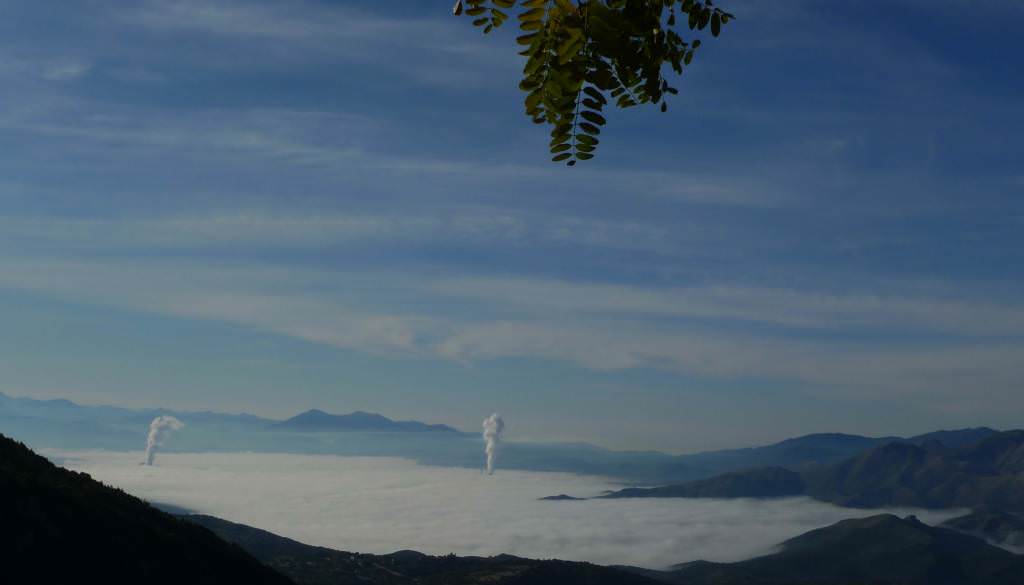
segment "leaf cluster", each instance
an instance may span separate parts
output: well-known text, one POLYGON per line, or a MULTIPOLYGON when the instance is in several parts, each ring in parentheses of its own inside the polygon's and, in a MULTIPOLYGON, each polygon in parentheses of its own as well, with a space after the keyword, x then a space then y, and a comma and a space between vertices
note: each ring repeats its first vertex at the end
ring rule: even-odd
POLYGON ((526 61, 519 86, 526 94, 524 101, 526 113, 535 123, 550 125, 552 160, 572 166, 578 161, 592 159, 600 141, 599 136, 606 123, 605 110, 608 105, 625 108, 646 104, 657 105, 663 113, 668 108, 666 96, 679 93, 666 77, 666 70, 681 74, 702 44, 697 32, 708 30, 712 36, 718 36, 723 26, 735 17, 713 5, 713 0, 515 0, 456 0, 455 15, 465 14, 487 34, 499 27, 514 14, 519 23, 520 33, 516 40, 526 61))

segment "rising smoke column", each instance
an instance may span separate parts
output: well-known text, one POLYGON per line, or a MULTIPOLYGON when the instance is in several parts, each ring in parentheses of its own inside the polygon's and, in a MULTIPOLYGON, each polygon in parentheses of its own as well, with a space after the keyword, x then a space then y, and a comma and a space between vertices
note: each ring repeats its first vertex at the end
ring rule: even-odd
POLYGON ((153 465, 154 459, 157 451, 171 431, 175 431, 179 430, 185 426, 183 422, 172 416, 158 416, 151 422, 147 439, 146 454, 145 465, 153 465))
POLYGON ((505 425, 503 420, 496 412, 488 417, 483 422, 483 437, 486 443, 485 449, 486 457, 486 471, 488 475, 492 475, 494 471, 494 465, 497 447, 500 441, 503 430, 505 425))

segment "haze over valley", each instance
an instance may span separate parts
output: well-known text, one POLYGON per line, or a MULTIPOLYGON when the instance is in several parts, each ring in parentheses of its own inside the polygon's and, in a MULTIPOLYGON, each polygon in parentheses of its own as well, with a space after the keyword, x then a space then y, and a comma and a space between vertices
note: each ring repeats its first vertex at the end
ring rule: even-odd
MULTIPOLYGON (((631 565, 657 569, 692 560, 736 561, 767 553, 783 540, 846 518, 863 517, 877 512, 841 508, 802 497, 771 501, 745 500, 591 500, 579 502, 545 502, 537 499, 552 493, 600 494, 619 485, 605 478, 554 473, 499 470, 492 476, 482 475, 479 470, 418 465, 402 459, 241 453, 164 454, 156 468, 139 467, 140 452, 45 452, 68 468, 89 473, 92 477, 145 499, 257 527, 310 544, 342 550, 382 554, 408 549, 426 553, 490 556, 504 553, 531 558, 556 558, 610 565, 631 565)), ((891 509, 897 515, 915 514, 932 524, 960 515, 960 510, 930 511, 891 509)))

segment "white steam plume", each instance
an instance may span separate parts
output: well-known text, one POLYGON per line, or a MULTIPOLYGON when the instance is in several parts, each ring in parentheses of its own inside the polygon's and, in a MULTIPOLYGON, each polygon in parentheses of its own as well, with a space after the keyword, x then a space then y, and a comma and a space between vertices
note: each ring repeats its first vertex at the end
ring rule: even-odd
POLYGON ((497 447, 500 441, 505 426, 502 418, 496 412, 488 417, 483 422, 483 437, 486 443, 485 449, 486 457, 486 471, 488 475, 492 475, 494 471, 494 465, 497 447))
POLYGON ((146 455, 145 465, 153 465, 154 459, 157 451, 171 431, 175 431, 179 430, 185 426, 183 422, 172 416, 158 416, 151 422, 147 438, 146 455))

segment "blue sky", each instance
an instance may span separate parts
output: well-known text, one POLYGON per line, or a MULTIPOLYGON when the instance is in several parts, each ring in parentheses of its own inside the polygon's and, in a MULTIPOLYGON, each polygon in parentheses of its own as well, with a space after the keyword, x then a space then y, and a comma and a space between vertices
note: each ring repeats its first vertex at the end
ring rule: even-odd
POLYGON ((1020 426, 1024 372, 1024 81, 1018 73, 1024 7, 1013 1, 953 2, 853 2, 724 2, 738 16, 685 73, 669 111, 613 112, 598 158, 571 170, 547 162, 545 133, 523 117, 511 29, 487 38, 449 13, 450 2, 183 1, 93 1, 63 4, 6 2, 0 32, 0 392, 35 397, 67 397, 81 402, 239 411, 282 417, 313 406, 339 412, 360 409, 474 429, 492 409, 504 413, 513 438, 585 440, 617 448, 654 448, 676 452, 747 444, 827 429, 883 435, 971 425, 1020 426))

